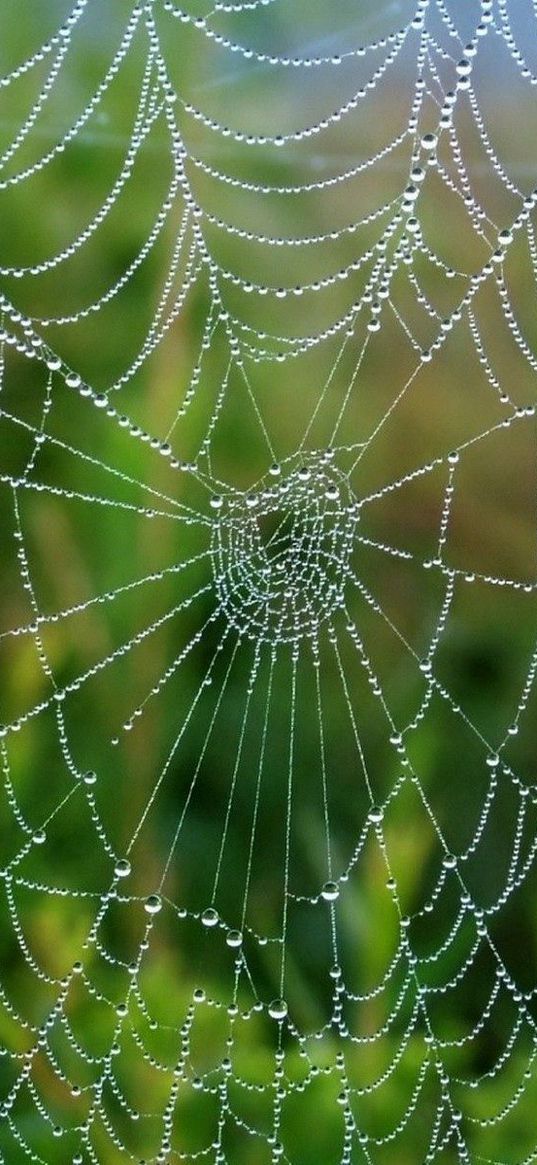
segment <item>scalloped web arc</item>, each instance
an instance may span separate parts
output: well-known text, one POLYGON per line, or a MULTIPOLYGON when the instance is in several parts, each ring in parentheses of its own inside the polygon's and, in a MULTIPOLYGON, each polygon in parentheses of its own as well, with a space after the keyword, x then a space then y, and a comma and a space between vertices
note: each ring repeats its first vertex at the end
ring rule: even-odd
POLYGON ((5 72, 0 90, 2 557, 8 599, 2 622, 2 971, 0 995, 0 1159, 5 1165, 206 1162, 231 1165, 527 1163, 537 1160, 535 963, 536 549, 535 351, 537 10, 531 0, 436 0, 370 5, 343 0, 334 8, 304 0, 198 3, 56 2, 0 15, 5 72))

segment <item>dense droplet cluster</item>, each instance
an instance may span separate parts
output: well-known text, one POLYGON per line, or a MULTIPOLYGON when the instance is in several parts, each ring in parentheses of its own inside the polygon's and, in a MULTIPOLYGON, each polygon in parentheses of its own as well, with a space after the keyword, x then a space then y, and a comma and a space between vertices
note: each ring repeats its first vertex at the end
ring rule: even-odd
POLYGON ((332 452, 310 457, 297 467, 276 466, 277 474, 268 475, 253 492, 220 499, 212 537, 212 550, 215 585, 223 612, 233 629, 261 643, 297 642, 306 636, 316 638, 321 623, 331 618, 342 607, 354 547, 359 508, 346 479, 334 466, 332 452))

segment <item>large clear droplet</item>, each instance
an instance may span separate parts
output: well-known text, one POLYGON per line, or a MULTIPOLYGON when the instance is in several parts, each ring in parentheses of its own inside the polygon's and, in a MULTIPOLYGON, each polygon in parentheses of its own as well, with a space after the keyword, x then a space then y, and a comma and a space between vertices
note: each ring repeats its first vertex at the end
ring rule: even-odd
POLYGON ((269 1005, 268 1012, 272 1019, 283 1020, 287 1015, 288 1010, 287 1003, 282 999, 274 999, 269 1005))
POLYGON ((147 898, 144 904, 144 908, 148 914, 156 914, 162 909, 162 902, 160 896, 156 894, 150 894, 147 898))
POLYGON ((230 930, 226 936, 226 942, 229 947, 233 948, 237 948, 241 946, 243 940, 241 932, 237 930, 230 930))
POLYGON ((131 866, 130 862, 126 859, 119 859, 116 863, 114 868, 114 872, 116 876, 121 878, 126 877, 130 874, 131 870, 131 866))
POLYGON ((210 928, 215 927, 218 923, 219 919, 217 911, 213 908, 208 908, 202 913, 201 918, 202 923, 205 927, 210 928))
POLYGON ((339 887, 337 883, 333 881, 326 881, 322 888, 321 892, 322 898, 329 902, 335 901, 339 895, 339 887))

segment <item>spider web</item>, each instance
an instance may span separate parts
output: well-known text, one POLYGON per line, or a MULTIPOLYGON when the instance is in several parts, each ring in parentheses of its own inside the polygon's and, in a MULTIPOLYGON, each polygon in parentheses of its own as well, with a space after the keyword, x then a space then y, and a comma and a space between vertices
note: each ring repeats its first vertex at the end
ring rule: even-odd
POLYGON ((3 797, 0 1160, 82 1164, 123 1162, 310 1163, 527 1162, 537 1160, 534 872, 536 850, 535 737, 536 620, 535 287, 537 272, 535 162, 536 6, 534 0, 319 5, 295 0, 201 2, 55 2, 2 10, 1 499, 6 602, 1 632, 3 797))

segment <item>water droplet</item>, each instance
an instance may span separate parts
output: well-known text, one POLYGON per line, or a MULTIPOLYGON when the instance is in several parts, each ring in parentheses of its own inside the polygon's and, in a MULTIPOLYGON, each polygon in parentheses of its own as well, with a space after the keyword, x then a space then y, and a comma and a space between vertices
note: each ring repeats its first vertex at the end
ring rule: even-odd
POLYGON ((116 863, 114 868, 114 872, 116 876, 121 878, 126 877, 130 874, 131 870, 131 866, 130 862, 126 859, 119 859, 116 863))
POLYGON ((327 901, 331 902, 336 900, 339 895, 339 887, 337 883, 333 881, 327 881, 323 886, 321 892, 321 896, 327 901))
POLYGON ((218 510, 222 508, 223 504, 223 497, 220 495, 215 495, 210 500, 210 504, 213 509, 218 510))
POLYGON ((82 778, 84 782, 88 785, 92 785, 96 783, 97 778, 96 774, 93 770, 89 770, 84 773, 82 778))
POLYGON ((44 829, 39 829, 34 832, 32 839, 33 843, 37 845, 41 845, 45 843, 46 839, 46 833, 44 829))
POLYGON ((286 1002, 282 999, 274 999, 269 1005, 268 1012, 272 1019, 283 1020, 287 1015, 288 1010, 286 1002))
POLYGON ((419 188, 413 184, 409 184, 405 190, 404 195, 406 201, 410 203, 414 203, 417 199, 419 195, 419 188))
POLYGON ((208 908, 201 914, 201 920, 203 925, 208 928, 213 928, 219 923, 219 917, 217 911, 213 908, 208 908))
POLYGON ((421 140, 421 144, 424 149, 430 151, 435 150, 438 140, 436 135, 432 133, 426 133, 421 140))
POLYGON ((151 894, 145 899, 144 908, 148 914, 157 914, 162 909, 162 902, 160 896, 156 894, 151 894))
POLYGON ((229 947, 234 948, 239 948, 242 944, 243 938, 241 932, 237 930, 230 930, 226 936, 226 942, 229 947))

